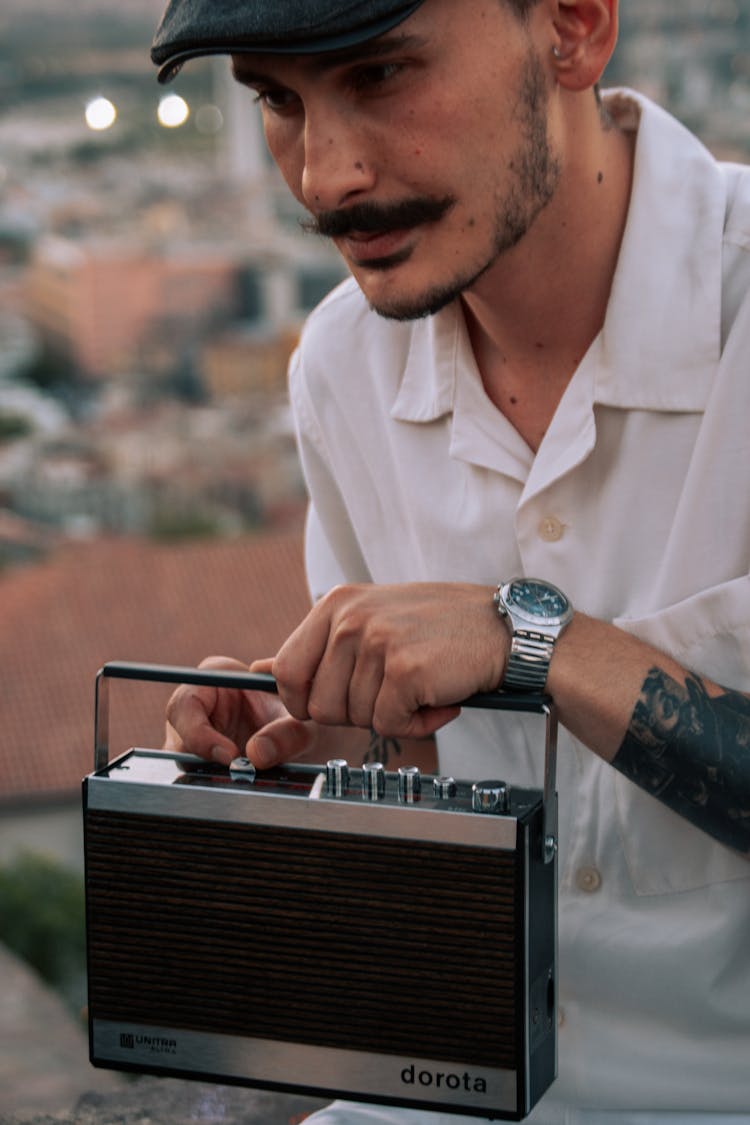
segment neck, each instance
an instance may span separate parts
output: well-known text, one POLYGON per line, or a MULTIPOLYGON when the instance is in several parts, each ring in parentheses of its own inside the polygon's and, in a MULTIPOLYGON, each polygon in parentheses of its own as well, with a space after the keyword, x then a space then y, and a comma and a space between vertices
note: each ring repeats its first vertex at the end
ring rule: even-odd
POLYGON ((516 247, 502 255, 462 298, 472 344, 487 395, 512 422, 532 448, 537 449, 568 382, 603 324, 627 215, 632 177, 633 140, 615 127, 604 127, 592 95, 580 111, 587 120, 562 134, 574 139, 562 149, 562 174, 554 197, 516 247))

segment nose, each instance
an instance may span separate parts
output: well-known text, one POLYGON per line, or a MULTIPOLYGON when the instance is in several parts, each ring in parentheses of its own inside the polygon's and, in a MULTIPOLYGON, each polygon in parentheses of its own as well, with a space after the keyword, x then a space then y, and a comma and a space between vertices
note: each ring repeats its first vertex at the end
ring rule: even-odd
POLYGON ((347 115, 330 112, 306 115, 304 135, 304 163, 301 187, 304 203, 312 213, 336 209, 371 191, 376 179, 373 151, 365 133, 347 115))

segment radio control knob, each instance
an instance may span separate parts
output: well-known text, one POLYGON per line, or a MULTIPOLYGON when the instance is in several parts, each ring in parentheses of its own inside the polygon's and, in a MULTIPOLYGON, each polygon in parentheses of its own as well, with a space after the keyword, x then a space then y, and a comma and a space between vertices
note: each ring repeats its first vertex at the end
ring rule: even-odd
POLYGON ((455 779, 449 776, 442 776, 433 778, 433 788, 435 797, 442 800, 449 799, 455 797, 457 793, 457 785, 455 779))
POLYGON ((326 765, 326 784, 329 795, 339 797, 343 796, 349 782, 349 773, 348 762, 344 759, 330 759, 326 765))
POLYGON ((231 761, 229 765, 229 772, 231 780, 240 780, 246 782, 255 782, 256 769, 253 763, 247 757, 238 757, 231 761))
POLYGON ((421 792, 421 777, 419 769, 413 766, 411 767, 400 767, 398 771, 398 778, 399 796, 400 800, 406 803, 413 803, 418 800, 421 792))
POLYGON ((383 763, 366 763, 362 769, 362 795, 365 800, 375 801, 382 800, 385 795, 385 784, 386 782, 385 771, 383 763))
POLYGON ((507 812, 509 807, 509 789, 504 781, 496 780, 486 780, 475 783, 472 788, 472 807, 475 812, 486 814, 502 814, 507 812))

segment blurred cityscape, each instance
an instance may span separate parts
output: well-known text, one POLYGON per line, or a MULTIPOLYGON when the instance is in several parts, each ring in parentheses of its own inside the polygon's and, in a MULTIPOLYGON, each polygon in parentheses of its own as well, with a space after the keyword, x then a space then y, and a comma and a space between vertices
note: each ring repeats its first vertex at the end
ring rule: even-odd
MULTIPOLYGON (((0 566, 39 557, 62 537, 91 537, 102 533, 176 537, 203 534, 234 535, 254 527, 299 522, 303 499, 285 399, 285 367, 304 315, 343 274, 336 256, 322 243, 300 233, 296 213, 265 156, 254 106, 229 78, 225 59, 191 65, 167 91, 157 86, 147 50, 162 0, 67 0, 6 0, 0 19, 0 566)), ((750 0, 622 0, 620 45, 606 82, 634 85, 674 111, 720 155, 743 160, 750 152, 750 0)))
POLYGON ((0 31, 0 564, 36 557, 61 537, 90 537, 102 533, 175 537, 213 534, 234 535, 257 526, 298 524, 304 499, 286 410, 285 370, 303 316, 343 274, 329 247, 300 233, 296 216, 266 159, 252 99, 230 84, 225 60, 197 66, 167 92, 158 87, 147 50, 161 5, 155 2, 46 4, 25 1, 4 6, 0 31))

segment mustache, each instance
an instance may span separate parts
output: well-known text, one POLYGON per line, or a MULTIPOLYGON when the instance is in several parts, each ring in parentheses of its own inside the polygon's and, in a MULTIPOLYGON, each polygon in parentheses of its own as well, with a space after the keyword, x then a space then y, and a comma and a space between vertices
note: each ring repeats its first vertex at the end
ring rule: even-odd
POLYGON ((369 202, 354 204, 350 207, 323 212, 301 222, 302 230, 327 237, 342 237, 352 233, 383 233, 393 230, 404 229, 439 220, 454 206, 455 201, 451 196, 438 199, 421 197, 390 204, 380 204, 369 202))

